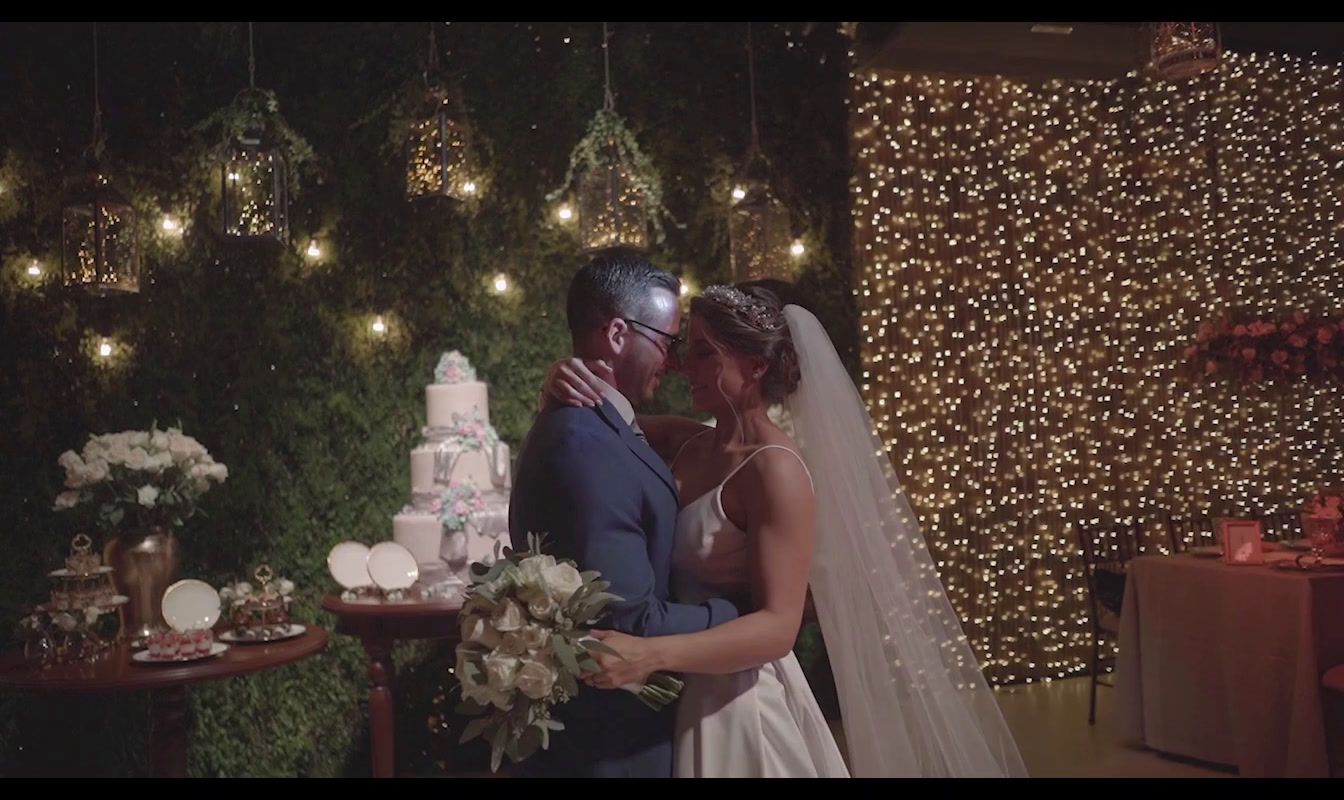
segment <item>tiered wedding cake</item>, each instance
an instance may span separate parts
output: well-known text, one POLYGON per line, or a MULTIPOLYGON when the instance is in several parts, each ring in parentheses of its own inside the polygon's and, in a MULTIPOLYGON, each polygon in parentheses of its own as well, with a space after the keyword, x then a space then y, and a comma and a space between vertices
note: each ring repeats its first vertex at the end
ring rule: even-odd
POLYGON ((451 583, 466 579, 468 566, 473 561, 493 562, 496 544, 507 545, 508 491, 511 483, 510 452, 489 423, 488 386, 477 380, 473 366, 455 350, 442 356, 435 371, 435 382, 426 387, 427 424, 423 432, 426 441, 412 451, 410 459, 412 502, 393 518, 393 539, 411 551, 420 566, 421 582, 427 585, 451 583))

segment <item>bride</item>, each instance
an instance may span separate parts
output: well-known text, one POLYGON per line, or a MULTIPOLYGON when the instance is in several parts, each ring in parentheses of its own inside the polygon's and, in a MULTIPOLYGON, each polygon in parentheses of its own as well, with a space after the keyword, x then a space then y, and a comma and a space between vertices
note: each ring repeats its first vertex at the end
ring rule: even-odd
MULTIPOLYGON (((622 656, 598 658, 604 670, 588 680, 602 689, 642 682, 653 671, 679 672, 687 682, 677 708, 674 769, 676 777, 1025 777, 1024 765, 940 582, 913 513, 900 489, 867 412, 819 321, 798 305, 783 306, 767 288, 713 286, 692 300, 687 352, 678 355, 695 410, 714 416, 714 428, 684 418, 639 416, 638 423, 655 450, 671 465, 681 499, 674 550, 673 587, 679 601, 697 603, 711 597, 746 597, 750 612, 733 621, 695 634, 648 638, 603 631, 594 632, 622 656), (810 585, 840 697, 849 762, 847 768, 792 650, 810 585), (782 401, 791 420, 796 442, 771 421, 767 409, 782 401)), ((600 404, 604 364, 573 359, 554 364, 545 385, 552 403, 600 404)))

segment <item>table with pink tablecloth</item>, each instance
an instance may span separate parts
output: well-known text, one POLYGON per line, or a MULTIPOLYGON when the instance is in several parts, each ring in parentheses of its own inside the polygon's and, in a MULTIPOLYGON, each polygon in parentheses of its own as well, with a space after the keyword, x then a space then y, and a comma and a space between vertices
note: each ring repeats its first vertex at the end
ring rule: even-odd
MULTIPOLYGON (((1329 777, 1329 769, 1320 679, 1325 670, 1344 661, 1344 571, 1305 573, 1264 566, 1230 566, 1217 559, 1180 556, 1144 556, 1129 562, 1123 609, 1116 680, 1116 719, 1121 736, 1157 751, 1237 767, 1243 777, 1329 777)), ((1295 553, 1266 553, 1267 560, 1293 559, 1295 553)))

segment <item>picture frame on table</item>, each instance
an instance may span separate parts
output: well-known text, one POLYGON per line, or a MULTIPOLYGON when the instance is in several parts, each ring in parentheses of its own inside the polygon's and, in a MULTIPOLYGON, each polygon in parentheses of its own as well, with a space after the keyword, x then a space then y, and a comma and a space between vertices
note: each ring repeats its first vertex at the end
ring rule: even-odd
POLYGON ((1263 525, 1261 521, 1248 519, 1220 519, 1218 523, 1222 545, 1224 562, 1231 565, 1259 565, 1265 563, 1263 547, 1263 525))

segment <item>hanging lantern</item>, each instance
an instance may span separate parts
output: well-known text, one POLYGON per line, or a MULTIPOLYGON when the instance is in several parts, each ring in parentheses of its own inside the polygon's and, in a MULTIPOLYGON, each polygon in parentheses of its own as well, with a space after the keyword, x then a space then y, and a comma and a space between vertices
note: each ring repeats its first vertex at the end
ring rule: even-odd
POLYGON ((98 294, 134 293, 139 291, 140 266, 136 235, 134 210, 126 197, 109 184, 105 175, 94 170, 76 193, 62 207, 62 263, 65 286, 81 287, 98 294))
POLYGON ((478 195, 478 176, 469 149, 468 127, 462 114, 455 110, 446 93, 438 91, 431 94, 432 112, 428 117, 412 123, 407 142, 406 177, 406 194, 409 199, 443 196, 462 201, 473 199, 478 195))
POLYGON ((581 247, 586 254, 617 248, 643 251, 648 248, 648 220, 643 193, 633 179, 633 172, 625 161, 613 141, 596 165, 582 171, 578 177, 578 210, 581 247))
POLYGON ((239 137, 221 163, 222 197, 222 223, 224 236, 245 240, 272 240, 282 243, 288 243, 288 204, 286 166, 279 148, 265 140, 260 131, 252 130, 239 137))
POLYGON ((1157 76, 1168 79, 1188 79, 1217 69, 1221 53, 1221 45, 1218 24, 1213 22, 1160 22, 1151 27, 1151 40, 1150 63, 1157 76))
POLYGON ((624 120, 615 110, 611 81, 608 25, 603 22, 603 49, 605 69, 604 103, 589 124, 588 129, 571 154, 569 168, 563 186, 547 196, 553 202, 573 187, 577 194, 575 208, 564 205, 558 215, 565 222, 577 211, 581 251, 590 254, 611 249, 643 251, 649 248, 649 225, 653 224, 658 242, 663 241, 663 218, 671 218, 662 202, 661 180, 624 120))
POLYGON ((747 25, 747 45, 751 122, 751 142, 743 167, 736 176, 731 192, 729 219, 730 256, 735 280, 741 282, 769 278, 787 281, 792 280, 796 259, 790 259, 792 233, 790 213, 773 193, 765 177, 768 173, 767 162, 761 153, 757 117, 751 25, 747 25))
POLYGON ((792 281, 796 259, 790 258, 792 235, 790 214, 762 179, 749 178, 744 175, 734 183, 729 218, 730 255, 734 279, 739 282, 769 278, 792 281))

